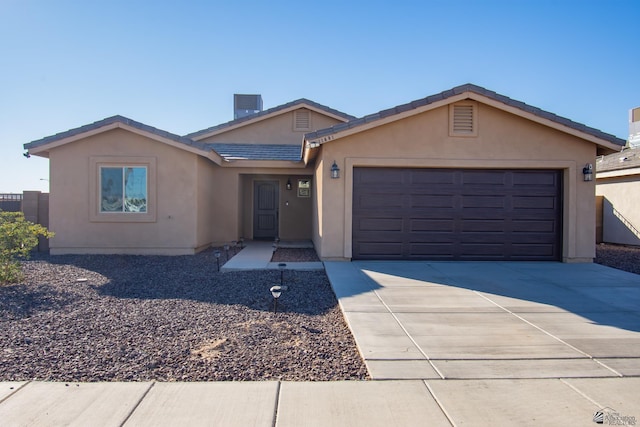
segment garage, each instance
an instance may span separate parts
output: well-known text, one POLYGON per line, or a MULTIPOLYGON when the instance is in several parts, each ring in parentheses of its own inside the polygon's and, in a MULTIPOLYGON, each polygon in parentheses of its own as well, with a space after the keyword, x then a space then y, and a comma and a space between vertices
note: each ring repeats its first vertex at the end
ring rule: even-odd
POLYGON ((353 167, 353 188, 352 259, 414 260, 559 261, 562 255, 562 170, 498 169, 450 169, 353 167))

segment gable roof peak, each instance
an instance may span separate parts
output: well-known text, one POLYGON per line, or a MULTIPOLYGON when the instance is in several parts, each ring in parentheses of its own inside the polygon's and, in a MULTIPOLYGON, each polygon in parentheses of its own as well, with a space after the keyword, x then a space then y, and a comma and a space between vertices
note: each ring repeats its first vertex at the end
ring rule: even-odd
POLYGON ((226 130, 247 124, 273 116, 287 111, 296 107, 300 107, 307 106, 318 111, 334 117, 345 122, 355 119, 356 117, 305 98, 300 98, 295 100, 252 114, 217 125, 198 131, 185 135, 185 137, 190 138, 196 141, 226 130))
POLYGON ((394 121, 406 116, 419 113, 435 106, 456 102, 460 100, 460 96, 468 92, 477 95, 469 97, 505 110, 546 123, 572 133, 577 132, 599 140, 598 145, 604 141, 604 145, 610 145, 609 150, 616 146, 624 145, 624 141, 613 135, 532 106, 471 83, 466 83, 433 95, 362 117, 342 124, 338 124, 328 128, 305 134, 305 140, 313 145, 334 139, 339 134, 347 131, 352 132, 358 132, 357 128, 366 128, 383 124, 389 121, 394 121))
POLYGON ((206 150, 205 146, 190 139, 144 124, 121 115, 114 115, 98 121, 62 132, 28 143, 23 145, 25 149, 39 151, 47 150, 51 145, 57 145, 81 138, 97 132, 101 132, 123 125, 152 136, 162 138, 176 143, 180 146, 187 146, 202 150, 206 150))

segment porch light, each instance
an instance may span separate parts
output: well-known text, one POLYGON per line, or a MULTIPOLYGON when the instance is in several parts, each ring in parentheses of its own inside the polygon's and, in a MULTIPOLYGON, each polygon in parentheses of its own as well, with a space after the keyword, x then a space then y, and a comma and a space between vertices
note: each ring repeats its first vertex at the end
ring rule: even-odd
POLYGON ((335 160, 334 159, 333 165, 332 165, 330 170, 332 179, 338 179, 340 176, 340 170, 335 160))
POLYGON ((286 190, 291 190, 292 188, 292 184, 290 178, 288 178, 286 185, 286 190))
POLYGON ((592 164, 588 163, 589 164, 586 164, 582 171, 583 173, 584 180, 585 182, 594 180, 593 179, 593 168, 592 164))

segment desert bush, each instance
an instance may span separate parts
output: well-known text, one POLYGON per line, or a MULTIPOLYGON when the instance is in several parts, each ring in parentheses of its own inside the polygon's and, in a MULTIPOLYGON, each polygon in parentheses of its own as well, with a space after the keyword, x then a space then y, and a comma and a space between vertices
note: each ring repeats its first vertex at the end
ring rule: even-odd
POLYGON ((38 239, 40 235, 46 238, 51 238, 54 234, 41 225, 30 222, 26 220, 22 212, 8 212, 0 211, 0 284, 14 283, 20 281, 23 277, 20 265, 20 260, 28 258, 32 249, 38 245, 38 239))

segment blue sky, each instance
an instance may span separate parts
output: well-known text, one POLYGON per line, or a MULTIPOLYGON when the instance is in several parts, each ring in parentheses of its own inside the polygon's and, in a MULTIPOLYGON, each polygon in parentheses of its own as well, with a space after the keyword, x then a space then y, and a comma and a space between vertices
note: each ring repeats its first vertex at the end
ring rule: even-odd
POLYGON ((433 1, 334 1, 311 2, 289 1, 138 1, 0 0, 0 192, 47 191, 48 160, 35 157, 24 159, 22 144, 118 114, 180 135, 232 120, 233 93, 262 93, 265 109, 304 97, 358 117, 424 97, 469 82, 627 139, 629 109, 640 105, 640 54, 637 21, 640 17, 640 4, 637 0, 433 1))

